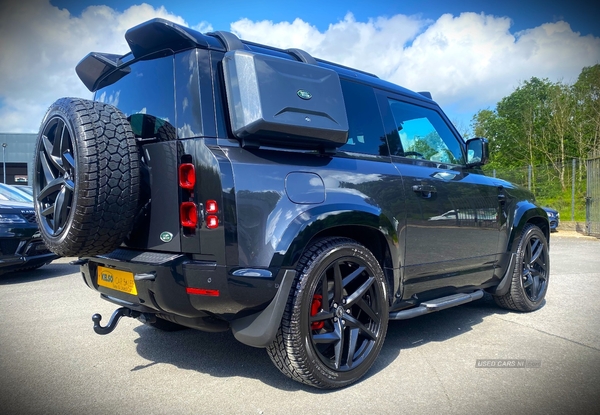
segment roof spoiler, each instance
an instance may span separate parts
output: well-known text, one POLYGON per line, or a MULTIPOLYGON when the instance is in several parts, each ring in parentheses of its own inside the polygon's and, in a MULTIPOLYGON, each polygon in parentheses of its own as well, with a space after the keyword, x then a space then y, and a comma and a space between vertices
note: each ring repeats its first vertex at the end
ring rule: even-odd
POLYGON ((117 71, 109 77, 111 81, 107 83, 108 79, 103 76, 115 70, 122 64, 120 55, 104 53, 92 52, 82 59, 76 66, 76 72, 81 80, 88 89, 92 92, 96 91, 104 86, 114 82, 125 75, 130 72, 130 68, 126 67, 119 71, 117 71))
POLYGON ((208 46, 208 42, 205 36, 195 30, 184 27, 164 19, 156 18, 140 24, 126 31, 125 38, 129 46, 134 57, 139 58, 146 55, 166 49, 170 49, 176 51, 197 47, 206 49, 208 46))

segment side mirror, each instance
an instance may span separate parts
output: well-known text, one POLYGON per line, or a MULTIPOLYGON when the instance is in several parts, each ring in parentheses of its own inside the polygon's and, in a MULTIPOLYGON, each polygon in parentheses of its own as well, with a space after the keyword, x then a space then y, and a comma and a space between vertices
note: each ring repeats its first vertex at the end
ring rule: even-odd
POLYGON ((467 167, 475 167, 485 165, 489 160, 489 144, 487 139, 483 138, 473 138, 466 141, 467 151, 467 167))

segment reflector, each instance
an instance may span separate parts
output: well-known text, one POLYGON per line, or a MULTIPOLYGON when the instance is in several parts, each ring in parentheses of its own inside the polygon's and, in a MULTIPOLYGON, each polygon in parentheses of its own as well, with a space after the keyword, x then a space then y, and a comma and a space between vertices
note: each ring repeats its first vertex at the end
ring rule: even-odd
POLYGON ((195 288, 187 287, 186 290, 187 294, 200 295, 218 297, 220 294, 219 290, 207 289, 195 288))

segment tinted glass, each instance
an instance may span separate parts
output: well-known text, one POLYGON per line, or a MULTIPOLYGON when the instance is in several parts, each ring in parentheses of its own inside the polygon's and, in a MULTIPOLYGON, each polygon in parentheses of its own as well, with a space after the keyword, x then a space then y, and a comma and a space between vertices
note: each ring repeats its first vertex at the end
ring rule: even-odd
POLYGON ((344 80, 341 80, 341 84, 346 108, 349 126, 349 137, 347 143, 340 148, 341 151, 355 152, 378 155, 389 155, 385 139, 384 130, 375 94, 372 88, 368 86, 344 80))
POLYGON ((200 95, 198 67, 197 49, 192 49, 181 53, 175 56, 175 79, 176 91, 177 121, 177 132, 179 138, 197 137, 202 135, 202 115, 200 95))
POLYGON ((175 127, 175 100, 173 65, 173 55, 155 59, 137 62, 131 65, 131 72, 116 83, 98 91, 95 96, 95 100, 116 106, 126 115, 131 124, 135 137, 148 138, 156 137, 160 140, 170 140, 176 138, 175 127))
POLYGON ((461 145, 441 116, 434 110, 400 101, 389 99, 390 108, 397 128, 400 141, 400 145, 391 145, 392 150, 395 155, 428 160, 448 164, 465 164, 461 145))

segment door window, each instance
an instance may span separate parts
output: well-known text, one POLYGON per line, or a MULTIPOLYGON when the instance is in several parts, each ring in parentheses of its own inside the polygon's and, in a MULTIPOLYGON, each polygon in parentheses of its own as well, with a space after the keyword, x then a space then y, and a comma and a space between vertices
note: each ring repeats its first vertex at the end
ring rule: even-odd
POLYGON ((397 139, 400 143, 390 143, 390 148, 394 155, 427 160, 440 163, 461 165, 465 163, 462 148, 457 139, 440 115, 434 110, 400 101, 389 99, 388 100, 398 134, 397 139))

